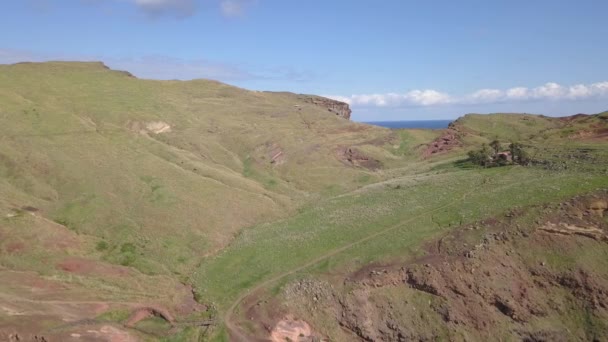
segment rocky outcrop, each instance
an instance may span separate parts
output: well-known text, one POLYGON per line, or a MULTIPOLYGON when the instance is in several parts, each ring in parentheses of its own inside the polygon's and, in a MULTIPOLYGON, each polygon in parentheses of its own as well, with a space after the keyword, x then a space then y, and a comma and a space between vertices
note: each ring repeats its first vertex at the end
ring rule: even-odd
POLYGON ((525 224, 514 218, 529 215, 526 211, 512 211, 499 219, 493 218, 462 227, 434 242, 427 244, 427 254, 404 265, 369 266, 356 272, 344 282, 348 285, 348 292, 339 303, 341 310, 337 316, 341 326, 366 341, 459 340, 461 336, 468 336, 467 340, 495 340, 501 329, 518 340, 535 341, 605 340, 608 333, 608 278, 599 265, 603 260, 597 257, 579 261, 579 255, 604 255, 608 249, 603 239, 608 231, 608 225, 603 216, 608 198, 608 191, 604 190, 593 195, 577 197, 557 205, 550 205, 535 209, 543 213, 534 223, 525 224), (587 317, 587 321, 576 321, 578 325, 566 327, 553 322, 569 321, 581 316, 587 317), (386 293, 400 293, 403 303, 398 303, 386 293), (479 229, 485 229, 486 233, 480 236, 479 229), (477 235, 479 240, 469 240, 477 235))
POLYGON ((373 171, 381 168, 382 164, 379 160, 370 157, 365 154, 361 151, 353 147, 345 147, 337 149, 337 156, 340 161, 347 165, 364 168, 368 169, 373 171))
POLYGON ((455 148, 462 146, 461 141, 459 137, 459 132, 452 125, 447 129, 446 129, 442 135, 434 140, 434 141, 427 145, 423 152, 423 157, 426 158, 430 157, 434 155, 450 151, 455 148))
POLYGON ((306 102, 325 108, 330 112, 334 113, 336 115, 345 119, 349 120, 351 115, 352 111, 347 103, 327 98, 316 96, 306 96, 302 99, 306 102))

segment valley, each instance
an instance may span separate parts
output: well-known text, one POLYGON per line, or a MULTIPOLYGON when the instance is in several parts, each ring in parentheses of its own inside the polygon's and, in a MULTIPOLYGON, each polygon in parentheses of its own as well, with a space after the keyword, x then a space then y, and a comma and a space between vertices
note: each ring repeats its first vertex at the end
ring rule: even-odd
POLYGON ((608 112, 559 118, 528 114, 466 114, 444 130, 390 129, 350 121, 351 108, 345 103, 312 95, 251 91, 208 80, 158 81, 139 79, 95 62, 49 62, 0 65, 0 337, 13 341, 286 341, 332 341, 485 340, 499 335, 503 340, 601 340, 606 334, 608 277, 606 264, 608 224, 608 112), (468 160, 467 153, 493 141, 505 152, 513 141, 522 145, 531 161, 525 165, 505 162, 502 166, 481 167, 468 160))

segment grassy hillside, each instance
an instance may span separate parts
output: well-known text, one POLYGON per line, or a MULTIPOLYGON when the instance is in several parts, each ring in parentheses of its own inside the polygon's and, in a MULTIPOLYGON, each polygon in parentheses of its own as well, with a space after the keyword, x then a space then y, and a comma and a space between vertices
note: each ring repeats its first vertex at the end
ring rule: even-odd
POLYGON ((601 139, 606 137, 607 112, 593 115, 581 114, 559 118, 528 114, 493 114, 489 115, 475 114, 468 114, 455 121, 454 125, 464 133, 470 133, 472 142, 476 142, 475 138, 481 138, 489 141, 495 139, 506 141, 513 141, 552 142, 563 143, 569 141, 601 139))
POLYGON ((387 148, 396 137, 390 130, 350 122, 297 94, 254 92, 207 80, 182 81, 154 81, 137 79, 124 72, 110 70, 100 63, 53 62, 0 65, 0 202, 2 242, 0 264, 12 271, 35 271, 42 276, 69 282, 86 296, 101 300, 115 300, 136 289, 150 298, 160 297, 170 288, 187 284, 194 269, 207 257, 216 253, 244 228, 290 216, 298 208, 328 194, 339 194, 384 177, 381 170, 373 171, 344 158, 344 149, 353 148, 380 165, 397 159, 387 148), (108 278, 78 265, 90 263, 113 272, 126 267, 144 282, 156 283, 158 277, 170 280, 164 287, 142 291, 140 281, 108 278), (69 243, 65 248, 46 248, 59 236, 48 236, 47 227, 60 231, 69 243), (63 267, 63 262, 78 260, 75 267, 63 267), (105 294, 103 288, 113 289, 105 294))
POLYGON ((193 258, 215 250, 227 243, 239 229, 289 215, 295 207, 324 192, 340 193, 376 177, 365 169, 350 167, 336 157, 340 147, 359 146, 380 160, 391 157, 382 147, 366 141, 392 138, 388 130, 355 124, 339 118, 318 107, 301 101, 294 94, 275 94, 247 91, 211 81, 200 80, 185 82, 137 80, 124 73, 108 70, 100 63, 42 63, 0 66, 0 123, 3 132, 0 159, 2 205, 5 212, 24 206, 36 207, 47 217, 76 232, 107 240, 134 244, 145 257, 124 259, 110 248, 105 258, 134 266, 145 272, 184 272, 193 258), (278 154, 279 158, 274 164, 271 159, 278 154))
MULTIPOLYGON (((300 317, 316 329, 316 337, 329 336, 336 340, 351 341, 354 334, 364 339, 370 337, 356 329, 381 329, 372 323, 377 318, 367 317, 367 321, 354 321, 355 330, 345 333, 342 306, 353 292, 348 279, 372 266, 405 264, 415 258, 424 258, 426 243, 447 234, 452 229, 507 215, 522 208, 559 202, 581 193, 608 187, 608 147, 603 136, 579 134, 590 128, 602 132, 608 125, 600 115, 562 119, 520 114, 495 114, 491 115, 468 115, 456 121, 452 127, 461 144, 453 150, 423 158, 427 165, 433 165, 429 172, 423 172, 419 163, 410 161, 410 167, 391 169, 393 178, 320 203, 287 220, 271 225, 262 225, 246 232, 221 254, 202 266, 197 283, 221 307, 229 305, 227 320, 232 335, 238 336, 238 325, 243 335, 263 337, 262 327, 274 324, 298 326, 301 322, 288 317, 300 317), (534 163, 529 167, 513 166, 483 169, 472 166, 462 159, 466 151, 495 139, 501 140, 505 150, 510 141, 520 141, 532 155, 534 163), (230 269, 239 270, 239 274, 221 271, 230 269)), ((382 299, 386 305, 377 310, 383 314, 408 314, 424 308, 426 299, 416 296, 399 312, 388 310, 396 300, 408 300, 408 293, 389 300, 382 299)), ((408 143, 408 139, 414 138, 415 131, 402 131, 402 148, 409 154, 420 154, 420 145, 408 143)), ((433 336, 433 320, 427 317, 411 336, 433 336)), ((506 324, 501 333, 515 334, 512 326, 506 324)), ((539 257, 550 251, 548 247, 535 250, 539 257)), ((483 334, 464 337, 484 340, 483 334)), ((469 241, 477 245, 478 234, 469 241)), ((367 315, 371 311, 358 308, 367 315)), ((583 314, 573 309, 573 315, 583 314)), ((363 304, 355 302, 353 308, 363 304)))
MULTIPOLYGON (((179 81, 141 80, 98 63, 45 63, 0 65, 0 274, 0 334, 42 335, 68 341, 74 333, 90 339, 193 340, 268 338, 268 332, 295 315, 310 323, 315 334, 335 340, 353 340, 337 323, 333 310, 316 312, 314 303, 297 301, 299 291, 315 292, 298 284, 329 284, 346 297, 345 279, 371 265, 404 263, 424 254, 424 244, 459 227, 529 206, 558 202, 576 195, 608 187, 608 151, 605 138, 607 113, 561 119, 519 114, 468 115, 456 121, 449 131, 391 130, 351 122, 335 114, 344 107, 307 95, 248 91, 209 80, 179 81), (462 159, 468 150, 495 139, 522 142, 536 161, 532 165, 481 169, 462 159), (436 138, 446 139, 457 139, 452 148, 432 155, 425 152, 436 138)), ((381 293, 400 299, 401 293, 381 293)))

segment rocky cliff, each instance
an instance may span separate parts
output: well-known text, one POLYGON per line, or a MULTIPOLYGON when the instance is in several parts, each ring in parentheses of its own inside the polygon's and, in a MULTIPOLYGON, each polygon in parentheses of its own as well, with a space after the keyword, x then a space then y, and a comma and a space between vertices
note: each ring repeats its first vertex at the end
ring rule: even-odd
POLYGON ((318 96, 307 95, 303 95, 302 98, 305 101, 325 108, 336 115, 349 120, 351 115, 352 111, 347 103, 331 99, 318 96))

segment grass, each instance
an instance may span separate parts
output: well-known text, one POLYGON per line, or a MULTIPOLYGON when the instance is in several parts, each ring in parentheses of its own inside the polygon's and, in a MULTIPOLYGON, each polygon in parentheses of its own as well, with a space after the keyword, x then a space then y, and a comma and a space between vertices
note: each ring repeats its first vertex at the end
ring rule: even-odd
POLYGON ((570 173, 550 173, 534 168, 509 167, 480 170, 472 172, 440 174, 423 181, 397 189, 372 191, 366 193, 332 199, 318 204, 287 220, 248 229, 220 254, 206 261, 198 271, 195 283, 206 296, 213 298, 220 307, 224 306, 239 293, 245 291, 261 281, 291 269, 335 249, 391 227, 395 228, 370 240, 354 246, 331 258, 332 267, 338 269, 355 269, 371 262, 406 257, 417 251, 421 242, 435 236, 451 226, 456 226, 501 213, 513 207, 556 201, 578 193, 608 186, 608 180, 601 175, 570 173))
MULTIPOLYGON (((376 127, 356 128, 357 124, 327 114, 325 109, 304 103, 296 95, 253 92, 210 81, 201 80, 186 82, 138 80, 107 69, 97 63, 54 63, 0 65, 0 119, 3 149, 0 153, 0 192, 13 198, 16 191, 25 198, 20 204, 35 205, 74 231, 104 239, 112 244, 144 242, 141 252, 155 272, 175 272, 187 274, 199 255, 224 246, 239 229, 287 216, 313 193, 319 193, 332 184, 341 183, 338 193, 354 189, 368 176, 366 171, 349 168, 334 158, 333 149, 344 143, 365 146, 366 141, 390 135, 390 131, 376 127), (275 166, 267 160, 265 146, 279 145, 290 162, 275 166), (141 135, 146 123, 161 120, 171 125, 171 133, 141 135), (161 247, 166 240, 177 240, 182 247, 179 257, 161 247), (299 115, 314 123, 313 129, 304 129, 299 115), (294 103, 300 103, 301 112, 294 109, 294 103)), ((130 258, 108 258, 119 263, 141 266, 130 258)))
POLYGON ((119 323, 123 323, 130 317, 131 313, 129 310, 122 309, 120 310, 113 310, 107 311, 96 317, 96 320, 100 321, 109 322, 119 323))
MULTIPOLYGON (((503 213, 513 207, 545 203, 608 186, 608 151, 604 141, 582 141, 569 138, 581 130, 605 122, 600 116, 570 123, 540 116, 508 114, 464 116, 455 123, 465 132, 465 148, 426 160, 420 158, 420 150, 441 133, 428 130, 392 130, 345 121, 295 94, 254 92, 203 79, 188 82, 139 80, 105 68, 100 63, 54 63, 0 65, 0 237, 0 265, 13 270, 33 271, 72 286, 81 297, 159 302, 174 306, 181 299, 170 296, 183 281, 194 286, 198 301, 216 306, 218 318, 235 299, 269 279, 280 277, 267 285, 275 295, 293 278, 336 272, 345 274, 369 263, 399 261, 420 253, 421 244, 453 227, 503 213), (462 158, 466 149, 494 139, 523 141, 538 162, 531 167, 477 168, 462 158), (80 258, 107 266, 125 266, 134 272, 128 277, 110 277, 99 274, 77 275, 62 272, 56 265, 69 257, 80 258), (340 159, 339 150, 351 145, 384 165, 378 172, 354 167, 340 159), (156 134, 148 131, 147 124, 161 121, 171 126, 171 132, 156 134), (269 158, 280 150, 285 158, 284 163, 271 163, 269 158), (8 252, 9 247, 26 242, 22 252, 8 252), (28 206, 39 209, 35 215, 19 209, 28 206)), ((199 335, 197 330, 187 329, 165 340, 190 340, 199 335)), ((228 334, 220 327, 204 338, 226 340, 228 334)), ((150 321, 147 329, 162 335, 163 325, 150 321)), ((557 254, 552 262, 567 265, 573 260, 561 260, 557 254)), ((599 255, 587 254, 578 257, 591 260, 599 255)))
POLYGON ((431 130, 415 129, 397 129, 396 133, 399 139, 399 144, 393 146, 393 150, 391 152, 398 156, 409 157, 417 158, 418 149, 420 146, 425 144, 434 139, 439 135, 438 131, 431 130))
POLYGON ((456 123, 476 132, 481 136, 489 140, 497 139, 507 141, 516 141, 529 140, 537 135, 542 131, 559 127, 558 121, 550 118, 536 115, 524 114, 493 114, 491 120, 487 120, 487 116, 479 114, 468 114, 463 117, 458 119, 456 123))
POLYGON ((172 327, 170 323, 159 317, 155 316, 148 318, 137 323, 135 328, 140 331, 145 332, 143 333, 150 334, 156 336, 166 336, 169 332, 172 327))

